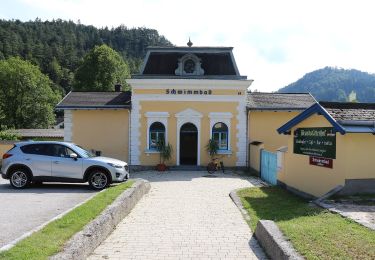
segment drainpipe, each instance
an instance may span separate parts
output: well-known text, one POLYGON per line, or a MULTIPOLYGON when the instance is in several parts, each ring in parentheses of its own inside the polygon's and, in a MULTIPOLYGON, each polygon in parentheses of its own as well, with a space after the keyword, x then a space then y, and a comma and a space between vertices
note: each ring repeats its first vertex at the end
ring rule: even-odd
POLYGON ((131 162, 131 107, 128 111, 128 122, 129 120, 128 126, 129 124, 128 133, 128 165, 129 165, 133 164, 131 162))
POLYGON ((248 125, 249 111, 246 107, 246 167, 249 168, 249 152, 250 154, 249 147, 249 135, 248 137, 249 132, 248 125))

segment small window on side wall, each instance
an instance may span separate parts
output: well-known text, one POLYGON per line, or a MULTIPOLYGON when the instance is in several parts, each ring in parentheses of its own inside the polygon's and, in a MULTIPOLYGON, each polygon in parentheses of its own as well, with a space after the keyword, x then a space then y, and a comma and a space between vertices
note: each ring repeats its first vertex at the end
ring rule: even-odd
POLYGON ((218 143, 219 149, 220 150, 228 150, 228 129, 227 125, 221 122, 219 122, 214 125, 212 129, 212 139, 218 143))
POLYGON ((165 127, 162 123, 158 122, 155 122, 151 124, 149 131, 149 150, 157 150, 157 145, 160 140, 165 141, 165 127))

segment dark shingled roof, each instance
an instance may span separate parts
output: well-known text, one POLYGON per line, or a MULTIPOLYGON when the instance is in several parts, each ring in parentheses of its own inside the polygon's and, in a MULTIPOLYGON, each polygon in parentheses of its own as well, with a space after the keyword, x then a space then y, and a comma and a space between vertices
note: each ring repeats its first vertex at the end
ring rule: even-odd
POLYGON ((238 71, 237 66, 232 53, 232 47, 149 47, 140 74, 133 75, 133 78, 166 77, 179 78, 215 78, 226 79, 224 78, 233 79, 246 79, 246 76, 241 76, 238 71), (204 71, 204 75, 193 75, 186 76, 174 74, 176 69, 180 58, 187 54, 192 54, 199 58, 201 62, 201 67, 204 71))
POLYGON ((22 137, 23 138, 33 138, 38 137, 57 138, 63 138, 64 136, 64 130, 62 129, 15 129, 13 130, 8 130, 8 132, 16 134, 22 137))
POLYGON ((130 108, 131 104, 131 94, 130 90, 125 92, 71 92, 67 94, 64 98, 56 107, 56 109, 93 109, 100 108, 104 109, 123 108, 130 108))
POLYGON ((347 103, 335 102, 318 102, 336 121, 375 121, 375 103, 351 103, 345 102, 347 103))
POLYGON ((308 93, 269 93, 251 92, 253 93, 248 93, 247 98, 247 106, 249 110, 304 110, 317 102, 312 95, 308 93))
MULTIPOLYGON (((143 74, 162 75, 170 75, 175 76, 175 71, 177 67, 178 61, 185 53, 180 53, 176 52, 170 53, 152 52, 150 55, 144 69, 143 74)), ((225 53, 199 53, 195 55, 201 59, 202 67, 205 75, 236 75, 232 60, 229 52, 225 53)))

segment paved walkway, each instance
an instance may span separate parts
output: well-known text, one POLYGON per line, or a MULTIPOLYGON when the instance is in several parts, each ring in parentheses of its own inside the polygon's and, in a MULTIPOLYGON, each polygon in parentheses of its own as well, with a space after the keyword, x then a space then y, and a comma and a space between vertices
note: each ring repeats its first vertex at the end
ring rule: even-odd
POLYGON ((244 187, 249 187, 259 184, 258 179, 240 177, 232 174, 221 174, 216 178, 202 177, 206 172, 171 172, 160 174, 153 172, 144 172, 131 176, 137 178, 143 178, 151 181, 151 191, 144 196, 128 216, 120 223, 116 229, 94 252, 88 259, 94 260, 101 259, 249 259, 264 258, 263 252, 252 237, 251 231, 237 208, 228 195, 231 190, 244 187))

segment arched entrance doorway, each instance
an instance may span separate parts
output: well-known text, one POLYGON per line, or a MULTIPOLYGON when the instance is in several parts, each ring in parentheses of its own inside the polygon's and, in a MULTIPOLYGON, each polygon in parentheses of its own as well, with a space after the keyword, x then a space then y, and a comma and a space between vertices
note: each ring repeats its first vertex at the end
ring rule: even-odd
POLYGON ((194 124, 190 123, 185 123, 185 124, 181 126, 180 131, 180 164, 183 165, 197 165, 197 159, 198 137, 198 132, 197 128, 194 124))

